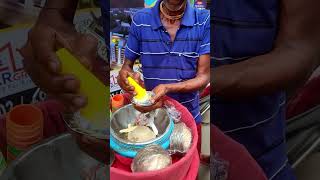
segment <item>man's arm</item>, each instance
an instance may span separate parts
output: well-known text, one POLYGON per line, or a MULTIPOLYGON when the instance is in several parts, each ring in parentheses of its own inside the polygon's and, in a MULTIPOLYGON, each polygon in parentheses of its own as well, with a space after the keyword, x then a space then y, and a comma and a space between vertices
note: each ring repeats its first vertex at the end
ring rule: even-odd
POLYGON ((208 84, 210 80, 210 55, 208 54, 200 56, 198 63, 197 74, 195 78, 182 82, 179 83, 169 84, 166 85, 168 89, 168 93, 173 92, 189 92, 196 91, 202 88, 208 84))
POLYGON ((121 69, 117 78, 117 81, 119 85, 123 90, 132 94, 134 94, 134 87, 132 87, 129 83, 127 79, 129 76, 133 78, 141 85, 140 74, 133 71, 134 61, 130 60, 126 58, 125 59, 124 64, 123 64, 121 69))
MULTIPOLYGON (((119 73, 117 80, 119 85, 123 90, 132 94, 134 94, 134 89, 133 87, 129 85, 127 78, 129 76, 133 77, 138 83, 140 78, 138 73, 134 73, 133 71, 133 67, 136 60, 139 59, 140 55, 140 51, 141 43, 140 45, 141 39, 141 28, 137 27, 134 23, 132 23, 130 29, 125 51, 125 61, 119 73)), ((137 16, 136 14, 133 18, 134 21, 137 22, 137 16)))
POLYGON ((236 64, 223 66, 211 69, 211 73, 213 88, 213 94, 219 96, 227 98, 239 98, 247 96, 260 95, 273 93, 279 90, 295 88, 304 83, 315 69, 320 63, 320 20, 318 17, 320 13, 318 9, 320 5, 320 1, 306 0, 282 0, 281 7, 280 27, 276 43, 274 49, 270 53, 252 58, 246 61, 236 64))
POLYGON ((43 8, 36 23, 28 34, 28 42, 19 50, 23 58, 24 68, 35 84, 48 94, 53 96, 62 102, 69 109, 75 111, 82 107, 86 104, 86 98, 78 94, 79 84, 80 83, 77 78, 72 75, 61 74, 61 64, 55 52, 60 47, 64 47, 70 50, 75 56, 79 57, 79 61, 90 69, 91 67, 91 62, 96 59, 97 44, 97 40, 90 35, 86 35, 76 32, 73 22, 74 14, 77 7, 78 0, 47 0, 47 4, 43 8))
MULTIPOLYGON (((187 92, 197 91, 200 89, 204 87, 209 83, 210 79, 210 55, 208 54, 204 54, 199 57, 198 63, 197 74, 195 78, 182 82, 178 83, 166 84, 161 84, 157 86, 152 90, 155 94, 154 98, 153 96, 153 101, 158 103, 165 94, 170 93, 182 92, 180 93, 187 92)), ((154 105, 154 107, 148 108, 146 109, 140 108, 140 111, 144 112, 145 111, 147 112, 154 109, 163 106, 161 105, 163 104, 159 103, 154 105)))
POLYGON ((149 112, 155 109, 162 107, 164 102, 162 97, 166 95, 167 93, 178 92, 189 92, 196 91, 200 89, 208 84, 210 79, 210 56, 209 54, 205 54, 200 56, 198 63, 197 74, 195 78, 182 82, 178 83, 168 84, 161 84, 157 86, 152 90, 155 94, 155 96, 151 98, 154 103, 152 106, 145 107, 139 106, 135 106, 136 109, 142 112, 149 112))
POLYGON ((122 70, 123 69, 133 72, 134 61, 129 60, 125 58, 125 60, 122 66, 122 70))

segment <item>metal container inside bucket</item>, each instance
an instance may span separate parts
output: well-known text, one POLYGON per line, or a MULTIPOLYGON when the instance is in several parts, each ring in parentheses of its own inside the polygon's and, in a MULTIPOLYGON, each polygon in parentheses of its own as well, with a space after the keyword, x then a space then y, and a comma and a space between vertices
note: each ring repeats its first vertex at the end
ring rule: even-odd
POLYGON ((76 113, 65 113, 63 114, 63 118, 65 122, 71 130, 75 132, 89 137, 98 139, 105 140, 109 139, 109 127, 110 125, 109 116, 106 112, 106 121, 100 126, 95 126, 87 120, 81 117, 80 113, 78 112, 76 113))
POLYGON ((57 137, 52 138, 33 147, 19 156, 9 165, 0 178, 2 180, 81 180, 85 179, 96 180, 106 180, 109 176, 109 166, 99 162, 89 156, 80 150, 71 134, 64 134, 57 137))
POLYGON ((110 150, 109 143, 109 127, 110 121, 109 116, 106 112, 106 121, 104 125, 100 127, 96 127, 91 125, 90 122, 89 122, 84 119, 80 117, 80 113, 66 114, 67 113, 63 114, 63 118, 68 127, 69 130, 74 137, 79 143, 78 144, 83 151, 97 160, 104 163, 105 164, 110 164, 110 158, 109 154, 110 150), (83 141, 85 142, 80 142, 83 141))
POLYGON ((165 109, 160 108, 156 110, 155 114, 154 123, 157 129, 158 129, 158 133, 157 137, 151 140, 144 142, 132 142, 127 139, 127 134, 123 133, 120 133, 120 130, 128 128, 128 124, 132 124, 140 113, 136 110, 135 110, 132 103, 121 108, 114 113, 111 119, 110 132, 110 145, 113 150, 122 155, 128 157, 133 158, 137 153, 137 151, 141 149, 150 144, 157 144, 166 150, 169 146, 170 140, 170 136, 174 128, 174 124, 172 119, 165 109))

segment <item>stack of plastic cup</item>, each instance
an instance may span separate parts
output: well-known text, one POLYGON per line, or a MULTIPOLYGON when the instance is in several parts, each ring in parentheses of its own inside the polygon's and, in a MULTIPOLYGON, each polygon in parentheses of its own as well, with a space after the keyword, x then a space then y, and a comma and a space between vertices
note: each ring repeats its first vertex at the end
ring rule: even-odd
POLYGON ((15 107, 8 113, 6 121, 7 137, 7 161, 9 162, 15 159, 19 155, 26 150, 31 146, 39 142, 43 137, 43 115, 40 109, 33 105, 19 105, 15 107))
POLYGON ((122 94, 118 94, 112 97, 112 103, 111 101, 112 107, 112 112, 114 112, 118 109, 124 106, 124 98, 122 94))

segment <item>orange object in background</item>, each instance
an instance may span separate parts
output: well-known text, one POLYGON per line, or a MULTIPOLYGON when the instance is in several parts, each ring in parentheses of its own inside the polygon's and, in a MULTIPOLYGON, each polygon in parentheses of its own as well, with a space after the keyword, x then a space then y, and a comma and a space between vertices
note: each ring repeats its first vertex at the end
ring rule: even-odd
POLYGON ((33 105, 28 105, 19 105, 14 107, 7 115, 6 121, 7 145, 7 161, 9 162, 15 159, 20 153, 24 151, 32 145, 38 143, 43 137, 43 115, 40 109, 33 105))
POLYGON ((114 112, 118 109, 124 106, 124 98, 122 94, 118 94, 112 97, 112 103, 111 101, 112 107, 112 112, 114 112))

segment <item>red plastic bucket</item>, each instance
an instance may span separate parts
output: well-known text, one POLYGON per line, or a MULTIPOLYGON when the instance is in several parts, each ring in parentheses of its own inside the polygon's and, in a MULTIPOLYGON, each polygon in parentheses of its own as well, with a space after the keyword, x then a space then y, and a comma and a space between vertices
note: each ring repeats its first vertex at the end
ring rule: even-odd
POLYGON ((200 161, 199 158, 197 147, 198 140, 198 136, 196 124, 194 119, 190 112, 182 105, 176 101, 168 98, 167 100, 171 102, 175 106, 177 110, 181 112, 181 120, 191 129, 193 136, 192 146, 186 155, 179 160, 168 167, 164 169, 156 171, 136 173, 129 172, 128 170, 124 170, 124 168, 120 168, 111 166, 110 171, 110 180, 124 180, 128 179, 133 180, 164 180, 195 180, 197 176, 200 161))

